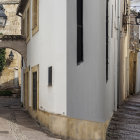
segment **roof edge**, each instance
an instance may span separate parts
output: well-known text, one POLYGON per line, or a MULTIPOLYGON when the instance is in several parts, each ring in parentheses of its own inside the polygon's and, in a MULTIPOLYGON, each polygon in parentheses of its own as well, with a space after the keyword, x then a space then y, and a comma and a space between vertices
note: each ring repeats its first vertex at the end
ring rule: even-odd
POLYGON ((19 15, 20 14, 18 13, 23 14, 24 11, 29 0, 20 0, 19 4, 17 8, 17 13, 15 14, 19 15))

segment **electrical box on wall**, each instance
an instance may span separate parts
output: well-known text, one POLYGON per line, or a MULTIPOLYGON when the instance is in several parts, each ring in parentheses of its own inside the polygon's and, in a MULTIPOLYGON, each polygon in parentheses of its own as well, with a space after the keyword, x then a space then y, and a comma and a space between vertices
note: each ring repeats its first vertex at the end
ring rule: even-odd
POLYGON ((48 86, 52 86, 52 67, 51 65, 48 69, 48 86))

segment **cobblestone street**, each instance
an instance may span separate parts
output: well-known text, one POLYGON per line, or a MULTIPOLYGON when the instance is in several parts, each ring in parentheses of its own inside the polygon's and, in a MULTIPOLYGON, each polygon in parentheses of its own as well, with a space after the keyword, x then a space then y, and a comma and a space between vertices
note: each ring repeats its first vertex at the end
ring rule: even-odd
POLYGON ((107 140, 140 140, 140 95, 134 95, 127 99, 122 106, 121 105, 117 112, 115 112, 113 116, 110 124, 108 129, 107 136, 107 140))
POLYGON ((0 98, 0 140, 57 140, 57 139, 49 137, 45 132, 46 129, 42 127, 32 119, 26 111, 24 111, 24 109, 20 107, 20 103, 19 99, 11 98, 0 98))

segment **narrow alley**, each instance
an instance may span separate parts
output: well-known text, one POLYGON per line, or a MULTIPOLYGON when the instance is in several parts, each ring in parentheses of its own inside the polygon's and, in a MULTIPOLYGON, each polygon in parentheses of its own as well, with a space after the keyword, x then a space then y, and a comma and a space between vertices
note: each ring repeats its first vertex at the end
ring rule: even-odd
POLYGON ((129 97, 118 109, 117 112, 115 112, 111 120, 110 124, 108 128, 107 136, 107 140, 140 140, 140 94, 136 95, 134 95, 129 97))
MULTIPOLYGON (((0 97, 0 140, 59 140, 51 137, 47 135, 47 130, 43 127, 40 126, 36 121, 32 119, 26 111, 21 107, 20 106, 20 100, 17 98, 8 98, 0 97)), ((53 136, 54 138, 54 135, 53 136)))
POLYGON ((140 140, 140 0, 0 0, 0 140, 55 140, 59 139, 72 140, 140 140))

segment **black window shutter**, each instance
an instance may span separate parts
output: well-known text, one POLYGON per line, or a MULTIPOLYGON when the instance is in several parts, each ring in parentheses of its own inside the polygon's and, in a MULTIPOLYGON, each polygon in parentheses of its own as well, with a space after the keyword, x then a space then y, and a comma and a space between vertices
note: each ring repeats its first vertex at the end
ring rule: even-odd
POLYGON ((52 86, 52 66, 48 68, 48 86, 52 86))
POLYGON ((83 0, 77 0, 77 64, 80 64, 83 60, 83 0))

